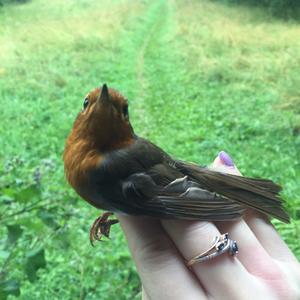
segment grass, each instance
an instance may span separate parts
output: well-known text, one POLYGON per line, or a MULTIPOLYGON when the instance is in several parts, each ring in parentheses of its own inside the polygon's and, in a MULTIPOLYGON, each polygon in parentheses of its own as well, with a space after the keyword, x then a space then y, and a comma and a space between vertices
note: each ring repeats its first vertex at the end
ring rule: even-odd
POLYGON ((0 159, 2 165, 0 183, 2 193, 0 206, 2 247, 0 253, 1 280, 14 280, 20 287, 20 299, 138 299, 140 295, 140 284, 120 229, 113 228, 112 241, 90 248, 88 240, 89 225, 99 212, 79 199, 65 183, 61 157, 65 139, 81 106, 84 95, 92 88, 106 82, 129 97, 132 122, 137 133, 150 139, 178 158, 209 164, 220 150, 227 150, 245 175, 271 178, 284 186, 283 195, 292 218, 291 225, 273 221, 284 238, 299 259, 300 217, 300 166, 300 120, 299 67, 300 25, 274 19, 261 9, 252 9, 201 0, 111 1, 49 1, 34 0, 24 4, 3 6, 0 10, 0 93, 2 106, 0 136, 1 140, 0 159), (27 279, 29 274, 24 269, 33 251, 44 250, 45 266, 39 261, 38 279, 31 282, 27 279), (14 225, 22 231, 18 236, 8 225, 14 225), (7 233, 16 238, 15 242, 6 240, 7 233))

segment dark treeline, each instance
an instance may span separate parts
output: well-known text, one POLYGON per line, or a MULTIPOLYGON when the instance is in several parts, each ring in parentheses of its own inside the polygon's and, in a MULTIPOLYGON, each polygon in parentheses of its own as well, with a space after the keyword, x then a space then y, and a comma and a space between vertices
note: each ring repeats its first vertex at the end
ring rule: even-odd
POLYGON ((300 0, 219 0, 217 1, 228 3, 245 4, 265 7, 267 9, 275 16, 276 16, 288 19, 291 18, 300 18, 300 0))

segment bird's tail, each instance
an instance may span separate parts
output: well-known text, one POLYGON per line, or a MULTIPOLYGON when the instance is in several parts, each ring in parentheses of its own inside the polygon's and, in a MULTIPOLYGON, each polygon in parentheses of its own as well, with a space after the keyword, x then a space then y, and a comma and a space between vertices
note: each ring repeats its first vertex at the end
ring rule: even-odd
POLYGON ((198 166, 194 164, 180 161, 176 161, 176 167, 179 169, 192 180, 196 181, 202 188, 215 192, 219 195, 238 202, 248 207, 252 208, 266 214, 268 214, 284 222, 289 222, 289 217, 283 207, 283 202, 279 195, 281 187, 270 180, 264 179, 258 179, 222 173, 198 166))

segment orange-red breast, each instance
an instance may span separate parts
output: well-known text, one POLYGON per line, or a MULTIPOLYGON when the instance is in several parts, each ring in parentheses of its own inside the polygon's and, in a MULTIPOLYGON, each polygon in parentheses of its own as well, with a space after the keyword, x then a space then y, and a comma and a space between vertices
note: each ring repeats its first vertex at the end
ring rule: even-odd
MULTIPOLYGON (((278 194, 281 188, 270 180, 249 178, 221 173, 190 163, 174 159, 156 145, 147 140, 136 135, 130 123, 128 109, 128 100, 115 90, 109 88, 104 84, 101 88, 97 88, 88 94, 84 100, 82 111, 78 114, 71 132, 67 140, 64 153, 64 161, 66 177, 71 185, 80 196, 94 206, 109 212, 121 212, 133 215, 145 215, 160 218, 169 218, 207 220, 211 221, 236 219, 241 216, 246 208, 252 208, 275 217, 288 223, 289 218, 282 206, 282 202, 278 194)), ((110 225, 118 221, 108 221, 108 213, 97 220, 93 227, 91 239, 98 238, 102 233, 108 236, 110 225)))

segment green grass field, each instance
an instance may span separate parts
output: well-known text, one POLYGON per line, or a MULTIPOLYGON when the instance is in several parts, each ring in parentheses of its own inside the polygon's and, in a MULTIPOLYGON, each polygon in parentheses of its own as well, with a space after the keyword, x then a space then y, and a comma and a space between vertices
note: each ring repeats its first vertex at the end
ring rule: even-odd
POLYGON ((1 101, 0 154, 0 223, 0 299, 12 298, 20 293, 19 299, 140 299, 140 283, 119 227, 112 228, 112 241, 100 243, 93 249, 89 243, 89 227, 99 212, 78 198, 64 180, 62 154, 65 140, 87 92, 105 82, 129 97, 131 119, 137 134, 148 138, 178 158, 197 162, 204 165, 210 163, 221 149, 229 152, 244 175, 272 178, 284 187, 283 196, 292 219, 290 224, 274 223, 295 254, 300 258, 300 116, 300 24, 295 21, 283 21, 274 18, 259 8, 225 5, 207 0, 171 0, 139 1, 119 0, 109 1, 81 0, 51 1, 33 0, 23 4, 11 4, 0 7, 0 97, 1 101))

